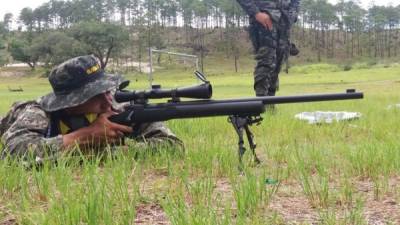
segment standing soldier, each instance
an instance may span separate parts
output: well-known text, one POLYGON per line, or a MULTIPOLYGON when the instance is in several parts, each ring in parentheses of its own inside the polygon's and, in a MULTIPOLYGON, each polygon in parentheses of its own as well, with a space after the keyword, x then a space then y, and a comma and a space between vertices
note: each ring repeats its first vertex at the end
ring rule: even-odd
POLYGON ((300 0, 237 0, 238 2, 250 17, 250 25, 249 30, 250 36, 255 52, 255 58, 257 62, 254 73, 254 88, 257 96, 274 96, 278 86, 278 75, 281 69, 283 63, 287 60, 289 51, 291 55, 295 55, 299 52, 294 45, 290 43, 289 38, 291 26, 296 22, 299 9, 300 0))

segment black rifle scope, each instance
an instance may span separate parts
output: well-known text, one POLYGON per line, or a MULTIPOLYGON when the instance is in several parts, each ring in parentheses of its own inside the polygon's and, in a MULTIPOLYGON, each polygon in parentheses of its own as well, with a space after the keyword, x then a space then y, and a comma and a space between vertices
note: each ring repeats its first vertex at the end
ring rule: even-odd
POLYGON ((192 86, 173 89, 161 89, 161 86, 155 84, 150 90, 136 91, 132 91, 120 90, 115 93, 115 100, 120 103, 124 102, 145 100, 150 99, 170 98, 175 99, 183 97, 183 98, 206 99, 210 99, 212 96, 212 87, 210 83, 203 83, 203 84, 192 86))

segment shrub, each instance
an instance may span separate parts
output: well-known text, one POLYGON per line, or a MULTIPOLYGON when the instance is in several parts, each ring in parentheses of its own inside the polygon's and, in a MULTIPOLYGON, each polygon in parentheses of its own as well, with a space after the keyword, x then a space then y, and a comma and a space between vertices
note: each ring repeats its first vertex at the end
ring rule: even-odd
POLYGON ((345 64, 343 67, 343 71, 348 71, 352 70, 352 64, 345 64))

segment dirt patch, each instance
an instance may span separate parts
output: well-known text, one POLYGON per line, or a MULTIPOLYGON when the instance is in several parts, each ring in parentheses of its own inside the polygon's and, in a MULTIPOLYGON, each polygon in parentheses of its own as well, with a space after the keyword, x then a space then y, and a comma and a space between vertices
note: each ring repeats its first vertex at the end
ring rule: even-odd
POLYGON ((217 180, 214 188, 214 198, 212 198, 216 201, 219 199, 223 199, 225 200, 230 199, 228 200, 233 200, 233 197, 234 193, 230 182, 229 179, 225 178, 222 178, 217 180))
MULTIPOLYGON (((382 224, 400 224, 400 208, 398 190, 398 186, 400 183, 400 178, 390 178, 386 190, 380 190, 379 195, 376 195, 376 190, 373 182, 369 180, 365 181, 358 181, 354 182, 355 189, 353 194, 359 196, 363 200, 362 217, 366 223, 375 225, 382 224)), ((269 207, 284 218, 285 223, 292 224, 320 224, 321 220, 320 213, 324 211, 324 209, 319 209, 314 207, 310 204, 309 200, 304 194, 300 185, 294 182, 293 183, 289 183, 282 184, 282 186, 274 197, 269 207)), ((330 206, 330 210, 334 210, 336 219, 343 220, 346 218, 349 209, 344 205, 337 205, 335 206, 330 206)), ((330 189, 336 189, 333 185, 330 189)))
MULTIPOLYGON (((354 180, 352 183, 354 199, 349 203, 345 203, 341 202, 341 195, 337 194, 342 191, 340 182, 334 180, 330 180, 329 191, 332 195, 329 201, 327 209, 313 205, 305 194, 301 185, 298 180, 287 180, 282 182, 277 192, 272 198, 270 203, 263 210, 266 216, 273 214, 278 215, 282 220, 284 224, 323 224, 326 220, 333 219, 338 222, 349 223, 360 221, 355 219, 351 216, 352 212, 367 224, 400 224, 400 177, 392 177, 386 182, 382 182, 385 186, 379 188, 378 193, 373 180, 354 180), (358 200, 362 201, 361 205, 355 204, 358 200)), ((215 205, 212 206, 218 215, 223 215, 225 207, 230 207, 233 213, 237 207, 234 196, 233 188, 231 182, 228 178, 216 178, 213 188, 212 198, 215 205)), ((169 224, 171 223, 161 206, 154 203, 148 204, 140 204, 137 208, 137 216, 136 223, 143 224, 169 224)), ((166 187, 168 176, 163 169, 158 171, 153 171, 145 176, 152 179, 146 179, 141 186, 141 190, 142 194, 151 196, 155 193, 167 192, 166 187)), ((186 202, 189 206, 193 204, 192 199, 185 195, 186 202)))
POLYGON ((120 64, 110 62, 108 68, 114 71, 118 71, 118 68, 124 67, 125 68, 133 68, 136 70, 146 74, 150 74, 151 70, 154 72, 157 70, 161 69, 162 67, 154 65, 153 65, 152 69, 150 63, 144 62, 138 63, 140 62, 133 61, 129 61, 131 62, 127 62, 120 64))
POLYGON ((162 208, 159 204, 151 203, 147 204, 139 204, 136 208, 136 215, 135 224, 150 224, 167 225, 171 224, 168 219, 167 216, 162 208))
POLYGON ((304 224, 302 223, 311 224, 318 224, 319 217, 315 209, 314 210, 308 202, 308 199, 303 196, 279 196, 279 195, 274 198, 275 199, 271 204, 271 209, 278 213, 284 220, 286 222, 291 224, 295 223, 304 224))
MULTIPOLYGON (((139 203, 136 208, 136 213, 135 224, 156 224, 160 225, 171 224, 165 212, 161 206, 157 203, 139 203)), ((159 194, 165 191, 165 187, 167 182, 167 178, 168 178, 166 169, 157 169, 159 170, 154 170, 150 172, 147 172, 143 175, 143 179, 139 187, 140 194, 147 196, 152 199, 156 199, 157 192, 159 194)))
POLYGON ((13 77, 21 77, 26 75, 28 74, 24 71, 4 71, 0 70, 0 77, 10 78, 13 77))
POLYGON ((400 224, 400 206, 398 193, 400 181, 400 177, 395 177, 389 179, 387 188, 386 193, 382 193, 377 195, 374 185, 373 181, 357 181, 357 188, 359 192, 363 192, 363 196, 365 196, 365 200, 364 209, 363 215, 368 224, 389 224, 387 223, 396 224, 400 224))
POLYGON ((1 205, 1 200, 0 203, 0 225, 15 225, 17 224, 16 220, 10 211, 2 204, 1 205))
POLYGON ((307 224, 317 224, 319 220, 319 217, 316 209, 311 206, 307 197, 303 195, 302 191, 302 187, 298 184, 294 183, 282 183, 280 188, 276 194, 273 198, 270 204, 270 209, 274 211, 283 218, 286 223, 293 224, 293 223, 298 224, 306 223, 307 224))
POLYGON ((376 225, 381 224, 400 224, 400 208, 398 203, 394 201, 393 200, 390 196, 386 196, 380 201, 378 201, 367 199, 364 209, 364 213, 363 214, 368 224, 372 224, 376 225))
POLYGON ((20 77, 28 75, 30 75, 32 72, 31 68, 26 64, 12 64, 2 67, 0 67, 0 78, 3 77, 7 78, 16 77, 20 77))

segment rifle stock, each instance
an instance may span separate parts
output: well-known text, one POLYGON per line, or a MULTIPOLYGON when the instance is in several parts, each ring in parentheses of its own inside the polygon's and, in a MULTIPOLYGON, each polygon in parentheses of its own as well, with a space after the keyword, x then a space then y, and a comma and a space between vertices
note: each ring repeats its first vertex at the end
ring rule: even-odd
POLYGON ((257 116, 264 112, 265 108, 264 104, 260 101, 236 102, 199 101, 197 102, 171 103, 140 105, 132 105, 127 107, 124 112, 110 117, 110 121, 121 124, 130 126, 131 125, 141 123, 148 123, 152 122, 165 121, 172 119, 195 118, 200 117, 227 116, 231 115, 238 116, 257 116))

